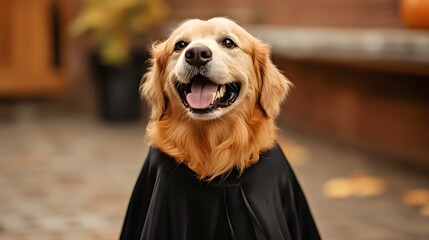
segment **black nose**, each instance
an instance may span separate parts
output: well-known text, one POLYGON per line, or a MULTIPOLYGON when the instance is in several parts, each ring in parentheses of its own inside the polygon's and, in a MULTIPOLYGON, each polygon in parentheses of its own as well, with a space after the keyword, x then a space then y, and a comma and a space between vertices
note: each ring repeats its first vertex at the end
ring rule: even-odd
POLYGON ((196 46, 189 48, 185 53, 185 58, 187 63, 196 67, 200 67, 205 65, 206 64, 210 61, 212 57, 212 53, 210 49, 208 47, 204 46, 196 46))

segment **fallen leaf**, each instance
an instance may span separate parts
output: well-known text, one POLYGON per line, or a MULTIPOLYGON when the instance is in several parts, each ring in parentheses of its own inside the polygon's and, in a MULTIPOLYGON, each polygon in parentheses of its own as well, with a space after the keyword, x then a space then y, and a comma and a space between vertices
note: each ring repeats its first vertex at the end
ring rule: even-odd
POLYGON ((368 197, 377 196, 382 194, 385 193, 387 187, 385 181, 381 178, 373 176, 365 175, 356 175, 352 177, 352 179, 354 190, 354 194, 355 196, 364 197, 368 197))
POLYGON ((329 198, 346 198, 352 196, 353 194, 354 189, 353 188, 353 184, 351 180, 346 178, 336 178, 328 181, 324 184, 323 191, 324 195, 329 198))
POLYGON ((386 192, 387 186, 386 182, 382 178, 374 176, 369 175, 362 171, 356 171, 350 176, 343 178, 335 178, 328 181, 324 184, 323 188, 323 192, 326 197, 331 198, 345 198, 354 196, 357 197, 368 197, 377 196, 382 194, 386 192))
POLYGON ((429 203, 429 189, 411 189, 413 190, 409 190, 402 195, 402 202, 407 205, 412 206, 421 206, 428 205, 429 203))
POLYGON ((420 210, 420 215, 425 217, 429 217, 429 203, 427 203, 427 204, 423 206, 420 210))
POLYGON ((287 157, 289 162, 293 165, 303 165, 307 163, 310 155, 308 149, 303 146, 293 141, 280 138, 279 140, 279 144, 281 148, 287 157))

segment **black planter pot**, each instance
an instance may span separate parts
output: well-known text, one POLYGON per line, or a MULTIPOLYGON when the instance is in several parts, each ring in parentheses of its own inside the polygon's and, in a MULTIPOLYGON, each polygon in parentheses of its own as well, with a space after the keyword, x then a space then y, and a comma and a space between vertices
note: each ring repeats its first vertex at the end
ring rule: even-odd
POLYGON ((99 110, 102 118, 109 122, 127 122, 139 120, 141 113, 141 99, 138 91, 141 78, 147 68, 145 64, 148 58, 148 53, 141 51, 135 51, 127 64, 119 67, 101 64, 100 58, 98 54, 93 54, 91 61, 94 67, 95 84, 97 91, 99 106, 99 110))

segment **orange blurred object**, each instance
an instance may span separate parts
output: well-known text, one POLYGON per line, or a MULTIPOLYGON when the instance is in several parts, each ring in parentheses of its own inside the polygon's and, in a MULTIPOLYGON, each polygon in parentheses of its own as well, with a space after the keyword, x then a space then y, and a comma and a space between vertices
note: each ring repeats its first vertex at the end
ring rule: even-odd
POLYGON ((367 174, 363 171, 357 171, 350 176, 342 178, 334 178, 329 180, 324 184, 323 188, 323 192, 326 197, 331 198, 335 198, 339 199, 351 197, 355 196, 358 197, 372 197, 381 195, 385 193, 387 189, 387 185, 385 181, 381 178, 376 176, 372 176, 367 174))
POLYGON ((402 19, 407 27, 416 28, 429 28, 429 0, 401 0, 400 10, 402 17, 402 19))

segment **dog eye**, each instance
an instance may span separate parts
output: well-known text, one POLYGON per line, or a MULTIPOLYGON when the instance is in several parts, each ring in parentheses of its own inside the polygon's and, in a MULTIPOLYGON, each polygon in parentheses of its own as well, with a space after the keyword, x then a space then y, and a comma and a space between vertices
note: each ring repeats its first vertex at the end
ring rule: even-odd
POLYGON ((185 47, 189 44, 184 41, 180 41, 175 44, 175 49, 173 50, 178 51, 179 51, 185 48, 185 47))
POLYGON ((226 38, 222 41, 222 45, 228 48, 233 48, 237 46, 230 38, 226 38))

